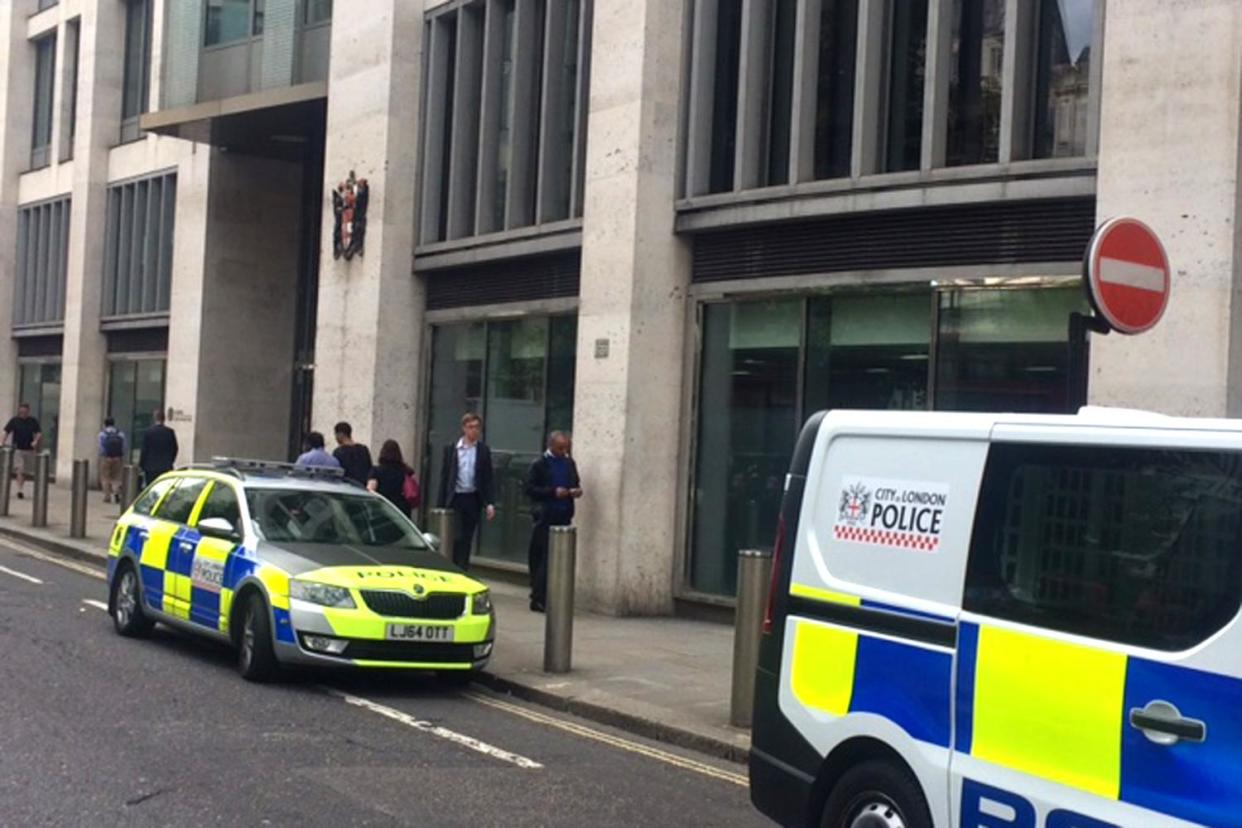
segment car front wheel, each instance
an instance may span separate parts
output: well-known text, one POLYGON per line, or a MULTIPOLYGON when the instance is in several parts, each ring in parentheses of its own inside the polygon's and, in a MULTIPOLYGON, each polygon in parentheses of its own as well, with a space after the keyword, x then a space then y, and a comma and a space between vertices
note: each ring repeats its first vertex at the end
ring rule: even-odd
POLYGON ((116 575, 113 581, 110 599, 110 607, 115 629, 121 635, 127 637, 141 637, 147 635, 155 624, 145 613, 143 609, 139 581, 137 573, 132 565, 126 564, 116 575))

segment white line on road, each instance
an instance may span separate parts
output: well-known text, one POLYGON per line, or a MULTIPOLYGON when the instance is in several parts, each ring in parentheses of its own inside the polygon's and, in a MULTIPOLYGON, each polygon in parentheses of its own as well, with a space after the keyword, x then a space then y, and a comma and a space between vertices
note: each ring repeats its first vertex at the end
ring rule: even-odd
POLYGON ((348 704, 369 710, 423 732, 442 738, 483 754, 525 769, 539 769, 543 767, 540 763, 523 756, 506 751, 474 738, 442 727, 387 706, 328 687, 322 687, 325 691, 344 700, 348 704))
POLYGON ((592 740, 699 774, 745 787, 749 785, 749 779, 744 775, 731 772, 668 752, 575 723, 544 714, 474 692, 467 692, 463 695, 481 704, 495 708, 540 724, 560 729, 575 735, 592 740))
POLYGON ((7 548, 20 554, 101 580, 106 580, 106 574, 98 569, 86 564, 69 560, 49 554, 41 552, 30 547, 0 538, 0 546, 7 548))
POLYGON ((105 603, 97 600, 89 599, 83 599, 82 603, 105 612, 109 612, 108 605, 105 603))
POLYGON ((35 584, 41 585, 45 582, 38 578, 18 571, 13 570, 3 566, 0 566, 0 572, 35 584))

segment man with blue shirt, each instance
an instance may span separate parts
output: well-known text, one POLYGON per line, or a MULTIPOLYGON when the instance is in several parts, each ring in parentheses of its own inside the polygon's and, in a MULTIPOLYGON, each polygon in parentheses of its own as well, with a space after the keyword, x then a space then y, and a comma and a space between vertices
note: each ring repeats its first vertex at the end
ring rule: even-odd
POLYGON ((295 465, 302 467, 316 467, 341 468, 340 462, 325 450, 325 438, 321 433, 312 431, 308 434, 306 440, 308 450, 297 458, 295 465))
POLYGON ((532 502, 533 527, 528 552, 528 558, 531 581, 530 609, 538 613, 545 610, 547 582, 547 561, 550 526, 569 526, 574 516, 575 500, 583 495, 575 462, 570 455, 571 439, 567 432, 553 431, 549 437, 545 453, 530 465, 525 484, 525 492, 532 502))
POLYGON ((463 570, 468 570, 471 551, 482 514, 489 522, 495 518, 492 457, 489 447, 481 440, 483 424, 482 418, 474 412, 467 412, 461 419, 461 437, 456 443, 445 446, 442 462, 438 505, 442 508, 451 508, 455 514, 456 532, 454 539, 453 562, 463 570))

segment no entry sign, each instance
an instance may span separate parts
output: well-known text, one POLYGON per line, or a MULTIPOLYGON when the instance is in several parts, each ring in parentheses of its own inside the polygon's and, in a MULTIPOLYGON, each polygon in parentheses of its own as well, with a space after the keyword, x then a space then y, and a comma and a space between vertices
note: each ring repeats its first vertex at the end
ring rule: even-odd
POLYGON ((1119 217, 1105 222, 1095 233, 1087 254, 1086 275, 1088 294, 1095 311, 1113 329, 1125 334, 1137 334, 1149 330, 1160 320, 1167 306, 1170 292, 1170 271, 1167 256, 1159 239, 1147 225, 1133 218, 1119 217))

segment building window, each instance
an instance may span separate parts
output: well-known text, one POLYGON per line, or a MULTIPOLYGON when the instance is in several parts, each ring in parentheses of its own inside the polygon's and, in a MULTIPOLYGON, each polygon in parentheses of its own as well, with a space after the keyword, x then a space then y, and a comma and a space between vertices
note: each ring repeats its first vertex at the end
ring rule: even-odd
POLYGON ((137 462, 143 437, 154 421, 154 412, 163 408, 166 370, 166 359, 160 356, 137 358, 115 358, 109 362, 106 416, 114 418, 117 426, 128 435, 131 453, 130 462, 137 462))
POLYGON ((14 287, 13 325, 20 328, 62 323, 64 318, 70 210, 70 199, 66 197, 34 205, 19 208, 17 248, 14 287))
POLYGON ((710 193, 726 192, 733 190, 736 152, 740 52, 742 32, 742 0, 717 0, 714 78, 712 93, 710 193))
POLYGON ((66 42, 61 115, 62 120, 60 160, 65 161, 73 158, 78 98, 78 81, 80 57, 80 21, 75 19, 66 24, 65 29, 66 42))
POLYGON ((113 318, 166 312, 169 307, 175 222, 176 174, 169 173, 109 187, 104 264, 103 317, 113 318))
POLYGON ((996 162, 999 157, 1005 17, 1005 0, 953 0, 951 42, 951 73, 949 84, 946 163, 950 166, 996 162))
POLYGON ((1033 99, 1033 127, 1032 156, 1037 159, 1086 155, 1091 49, 1095 32, 1096 0, 1041 0, 1038 12, 1033 99))
POLYGON ((38 0, 37 7, 38 12, 57 6, 60 0, 38 0))
POLYGON ((766 185, 786 184, 789 180, 791 142, 793 123, 793 88, 795 73, 794 58, 796 35, 797 0, 775 0, 772 12, 774 16, 774 39, 771 60, 771 101, 765 146, 766 158, 766 185))
POLYGON ((206 0, 205 45, 212 46, 230 43, 250 37, 252 22, 260 22, 262 18, 262 9, 252 9, 252 0, 206 0))
POLYGON ((887 172, 919 169, 921 161, 928 18, 928 0, 887 0, 884 7, 885 77, 882 84, 884 102, 881 108, 883 145, 882 156, 882 170, 887 172))
POLYGON ((306 0, 304 25, 312 25, 329 22, 332 18, 333 6, 333 0, 306 0))
POLYGON ((139 116, 149 110, 149 89, 150 85, 152 0, 128 0, 126 8, 124 71, 122 94, 122 118, 121 141, 135 140, 140 134, 138 123, 139 116))
POLYGON ((30 404, 32 416, 39 421, 43 436, 41 447, 55 454, 57 445, 61 388, 61 363, 57 361, 20 361, 19 366, 19 402, 30 404))
POLYGON ((467 410, 481 413, 485 419, 485 439, 492 450, 496 479, 496 520, 483 527, 478 549, 481 557, 525 564, 529 527, 529 503, 523 489, 526 470, 544 449, 547 433, 572 429, 577 322, 575 315, 439 325, 433 331, 430 416, 424 474, 429 494, 425 506, 438 503, 441 465, 445 450, 460 438, 460 418, 467 410))
POLYGON ((36 169, 50 164, 50 157, 54 104, 54 87, 56 40, 55 35, 50 35, 35 41, 35 73, 31 160, 31 166, 36 169))
POLYGON ((816 96, 815 141, 815 179, 842 177, 850 175, 854 102, 858 0, 822 0, 819 47, 819 63, 816 96))

